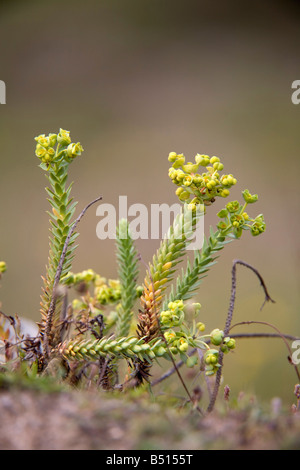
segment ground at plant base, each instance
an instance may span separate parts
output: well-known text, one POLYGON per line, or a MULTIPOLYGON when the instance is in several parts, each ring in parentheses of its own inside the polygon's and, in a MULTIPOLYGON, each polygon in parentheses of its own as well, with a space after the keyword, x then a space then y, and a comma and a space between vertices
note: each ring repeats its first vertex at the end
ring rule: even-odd
POLYGON ((268 413, 262 410, 255 401, 246 398, 243 405, 226 408, 224 404, 216 411, 203 417, 189 406, 180 407, 177 401, 153 400, 147 392, 136 397, 131 395, 124 399, 123 395, 92 391, 70 390, 56 390, 50 391, 18 387, 4 387, 0 386, 0 450, 186 450, 217 450, 221 449, 246 450, 300 449, 300 412, 283 411, 276 401, 272 404, 268 413))

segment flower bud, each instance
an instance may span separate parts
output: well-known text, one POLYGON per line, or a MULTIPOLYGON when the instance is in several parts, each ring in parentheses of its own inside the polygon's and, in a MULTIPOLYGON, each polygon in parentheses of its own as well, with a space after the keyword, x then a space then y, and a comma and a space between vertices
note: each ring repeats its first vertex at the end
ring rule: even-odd
POLYGON ((70 132, 62 129, 60 129, 60 131, 58 135, 57 136, 57 142, 62 145, 65 146, 70 144, 71 143, 70 132))
POLYGON ((44 147, 45 148, 47 148, 50 144, 50 142, 49 137, 46 137, 45 134, 43 134, 36 137, 35 136, 35 140, 39 143, 38 144, 44 147))
POLYGON ((217 213, 217 215, 219 218, 223 218, 227 216, 228 214, 227 208, 226 210, 225 208, 223 209, 217 213))
POLYGON ((219 158, 215 156, 214 156, 210 158, 210 163, 212 164, 220 162, 220 158, 219 158))
POLYGON ((177 153, 175 152, 170 152, 168 158, 169 162, 173 162, 172 163, 176 161, 177 157, 177 153))
POLYGON ((170 330, 166 332, 165 331, 164 336, 165 338, 168 343, 172 342, 176 337, 176 335, 174 331, 172 330, 170 330))
POLYGON ((266 225, 264 221, 264 218, 262 214, 261 214, 255 218, 253 223, 251 227, 251 234, 254 236, 256 236, 265 231, 266 225))
POLYGON ((208 181, 206 185, 207 189, 211 190, 216 186, 216 182, 213 180, 209 180, 211 181, 208 181))
POLYGON ((179 349, 181 352, 185 352, 187 351, 189 347, 188 343, 184 340, 181 340, 181 345, 180 343, 179 349))
POLYGON ((198 313, 201 308, 203 307, 201 305, 198 301, 197 303, 193 303, 192 305, 195 311, 195 313, 198 313))
POLYGON ((235 339, 233 338, 225 338, 224 343, 225 341, 226 346, 230 349, 234 349, 236 345, 235 339))
POLYGON ((75 158, 77 156, 81 155, 81 153, 83 150, 83 148, 79 142, 77 143, 72 143, 68 145, 67 150, 67 156, 71 158, 75 158))
POLYGON ((211 339, 212 344, 216 345, 220 345, 223 341, 224 337, 224 333, 223 331, 218 329, 215 329, 210 333, 211 339))
POLYGON ((193 177, 189 175, 186 175, 183 179, 183 184, 186 186, 190 186, 193 182, 193 177))
POLYGON ((205 324, 201 322, 198 322, 196 325, 197 329, 201 332, 203 332, 205 329, 205 324))
POLYGON ((257 201, 258 200, 258 196, 257 194, 251 195, 248 189, 247 189, 243 191, 242 194, 245 201, 245 202, 249 203, 253 203, 257 201))
POLYGON ((237 212, 240 207, 240 205, 238 201, 233 201, 229 202, 226 206, 226 207, 228 211, 228 212, 233 213, 237 212))
POLYGON ((0 273, 4 273, 6 271, 7 267, 6 263, 4 261, 0 261, 0 273))
POLYGON ((220 194, 222 196, 220 197, 225 197, 229 196, 230 193, 228 189, 223 189, 220 194))
POLYGON ((203 155, 197 154, 195 158, 195 160, 197 164, 205 167, 209 164, 210 160, 209 156, 207 155, 203 155))
POLYGON ((225 230, 227 229, 227 225, 224 221, 220 221, 217 225, 217 228, 221 230, 225 230))
POLYGON ((213 166, 214 170, 222 171, 224 167, 224 165, 222 163, 218 162, 214 163, 213 166))
POLYGON ((169 177, 173 180, 175 179, 177 174, 176 170, 172 167, 170 167, 168 173, 169 177))
POLYGON ((231 222, 233 226, 234 227, 238 228, 240 227, 244 224, 245 220, 244 219, 241 215, 237 214, 233 214, 230 218, 231 222))
POLYGON ((44 156, 47 152, 46 148, 41 145, 42 144, 37 144, 35 153, 37 157, 41 158, 44 157, 44 156))
POLYGON ((57 141, 57 134, 50 133, 48 137, 49 137, 49 145, 52 147, 54 147, 57 141))
POLYGON ((177 157, 172 166, 176 169, 181 167, 185 162, 185 158, 183 154, 179 154, 181 155, 177 155, 177 157))

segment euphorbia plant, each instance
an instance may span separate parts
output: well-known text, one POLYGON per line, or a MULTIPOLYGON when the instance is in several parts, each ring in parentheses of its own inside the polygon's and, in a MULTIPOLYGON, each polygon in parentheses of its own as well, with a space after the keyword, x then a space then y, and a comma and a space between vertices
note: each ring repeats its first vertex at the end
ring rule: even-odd
MULTIPOLYGON (((229 197, 230 187, 237 182, 233 175, 219 175, 224 168, 219 158, 197 155, 194 163, 185 163, 185 156, 171 152, 168 159, 172 164, 169 173, 170 178, 178 187, 176 194, 183 203, 183 212, 177 216, 148 267, 143 286, 137 286, 138 270, 138 260, 127 220, 120 220, 116 236, 117 258, 119 269, 119 279, 108 281, 90 269, 77 274, 70 272, 76 234, 72 234, 63 262, 60 281, 62 286, 73 287, 82 295, 72 303, 68 312, 68 328, 66 328, 65 313, 61 315, 63 295, 50 316, 50 301, 57 293, 53 291, 54 280, 65 242, 71 226, 76 203, 70 198, 71 186, 66 187, 69 164, 83 151, 81 143, 72 143, 70 133, 61 129, 58 134, 41 135, 37 137, 36 154, 41 161, 40 166, 45 172, 52 188, 46 188, 52 208, 50 214, 51 229, 49 262, 44 284, 42 300, 42 320, 40 324, 41 337, 50 358, 60 354, 67 362, 78 361, 77 370, 91 359, 101 359, 99 374, 102 381, 109 373, 112 385, 117 382, 112 372, 117 370, 118 359, 126 357, 132 369, 132 374, 137 384, 148 380, 153 359, 160 357, 169 358, 178 354, 189 367, 196 364, 196 357, 188 357, 188 350, 195 347, 203 349, 207 375, 214 374, 218 368, 218 347, 227 352, 235 347, 235 342, 216 329, 210 334, 203 334, 204 324, 194 319, 191 325, 187 322, 185 301, 194 294, 203 276, 215 261, 216 254, 232 238, 239 238, 244 230, 250 229, 253 235, 264 231, 264 221, 261 215, 252 220, 246 212, 246 205, 256 201, 257 196, 251 196, 248 190, 243 192, 244 205, 232 200, 218 215, 222 219, 215 231, 211 230, 201 249, 195 251, 193 263, 188 262, 186 270, 181 273, 167 296, 167 290, 177 265, 184 257, 198 220, 217 197, 229 197), (138 315, 134 315, 135 301, 139 295, 141 304, 138 315), (201 165, 206 171, 199 174, 201 165), (66 330, 71 339, 66 340, 66 330)), ((199 304, 195 304, 195 318, 199 313, 199 304)))
MULTIPOLYGON (((53 348, 60 339, 60 306, 58 302, 52 317, 50 314, 50 304, 52 296, 58 294, 53 289, 55 277, 66 239, 70 229, 71 220, 75 210, 76 204, 70 196, 72 185, 67 186, 68 171, 69 165, 83 150, 81 143, 72 143, 69 131, 61 129, 58 134, 40 135, 34 139, 37 141, 36 150, 36 155, 40 161, 40 166, 45 172, 51 187, 46 187, 51 207, 50 216, 51 231, 50 240, 50 247, 46 277, 42 278, 44 282, 43 293, 41 300, 41 313, 40 332, 43 339, 46 350, 53 348)), ((68 243, 69 248, 64 259, 62 270, 62 277, 69 272, 73 256, 74 244, 77 235, 75 232, 68 243)))
MULTIPOLYGON (((72 183, 67 185, 69 164, 84 151, 79 142, 73 143, 69 131, 61 129, 57 134, 41 135, 36 138, 36 154, 49 182, 46 189, 50 206, 50 246, 47 269, 43 282, 39 328, 40 349, 31 347, 36 352, 30 355, 30 361, 37 361, 39 371, 46 371, 52 360, 58 361, 65 370, 65 375, 72 383, 85 380, 87 368, 93 363, 93 372, 88 378, 106 389, 123 388, 124 381, 119 378, 119 359, 126 359, 130 371, 125 381, 138 385, 150 379, 152 363, 159 358, 173 361, 178 356, 189 368, 198 364, 198 356, 189 354, 194 349, 201 349, 206 375, 214 375, 220 367, 219 356, 235 349, 235 340, 218 328, 206 334, 199 302, 187 305, 187 300, 197 293, 200 282, 215 262, 220 250, 229 242, 242 236, 243 231, 249 231, 254 237, 265 231, 265 223, 262 213, 253 218, 248 213, 248 206, 256 202, 258 198, 246 189, 242 193, 243 202, 229 201, 218 214, 220 220, 215 229, 211 228, 204 240, 203 246, 193 252, 193 257, 172 283, 177 266, 187 255, 187 249, 199 221, 217 198, 229 198, 230 188, 238 182, 233 175, 223 173, 224 166, 218 157, 197 154, 194 162, 185 162, 184 155, 171 152, 168 157, 172 165, 168 176, 177 187, 176 194, 182 203, 182 212, 178 214, 146 270, 143 285, 138 284, 140 260, 130 233, 130 225, 126 219, 119 220, 116 236, 117 279, 107 279, 91 269, 86 269, 79 273, 73 273, 71 267, 75 249, 76 225, 83 213, 74 221, 76 204, 71 197, 72 183), (67 291, 72 288, 77 296, 69 305, 67 291)), ((26 357, 27 340, 22 357, 26 357)))

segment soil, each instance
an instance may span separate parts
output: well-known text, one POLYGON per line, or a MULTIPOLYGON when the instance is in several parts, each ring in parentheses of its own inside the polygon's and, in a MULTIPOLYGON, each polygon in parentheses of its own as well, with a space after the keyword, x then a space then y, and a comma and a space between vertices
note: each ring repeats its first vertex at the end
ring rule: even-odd
POLYGON ((149 401, 149 394, 133 395, 126 398, 100 392, 75 390, 49 391, 14 387, 0 389, 0 449, 5 450, 175 450, 231 449, 236 450, 253 450, 300 449, 300 412, 281 411, 280 405, 275 400, 267 414, 252 400, 228 410, 225 406, 203 417, 189 406, 179 407, 177 403, 168 403, 158 400, 149 401))

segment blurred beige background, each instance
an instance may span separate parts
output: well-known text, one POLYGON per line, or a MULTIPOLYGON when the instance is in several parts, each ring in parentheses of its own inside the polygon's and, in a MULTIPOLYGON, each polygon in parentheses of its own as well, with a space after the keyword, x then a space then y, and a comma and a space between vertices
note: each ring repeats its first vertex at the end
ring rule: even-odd
MULTIPOLYGON (((228 172, 233 172, 238 179, 231 198, 240 198, 240 191, 246 188, 259 194, 259 201, 253 208, 253 214, 265 213, 267 232, 256 239, 245 233, 242 239, 229 245, 199 289, 197 300, 203 304, 201 320, 207 324, 208 331, 215 327, 223 328, 230 295, 232 259, 239 258, 254 265, 262 274, 276 303, 260 310, 264 295, 256 278, 246 269, 238 268, 238 293, 234 321, 261 320, 273 323, 284 332, 300 336, 299 297, 299 139, 300 107, 291 103, 291 83, 299 77, 299 9, 297 2, 283 1, 248 2, 128 0, 78 1, 10 1, 0 3, 0 77, 7 85, 7 105, 0 105, 0 258, 7 262, 8 270, 2 280, 0 293, 3 309, 8 315, 16 313, 35 320, 39 319, 40 276, 44 274, 48 250, 48 222, 44 175, 34 154, 34 137, 41 133, 57 132, 60 127, 70 130, 73 140, 82 142, 85 152, 71 165, 70 176, 75 182, 72 195, 79 201, 78 210, 101 193, 105 202, 117 205, 119 195, 128 195, 128 204, 177 203, 173 186, 168 177, 168 152, 184 153, 191 160, 197 152, 220 156, 228 172)), ((239 342, 235 354, 226 357, 225 382, 231 386, 233 397, 241 390, 251 391, 268 400, 276 394, 291 404, 296 376, 287 362, 287 352, 281 340, 244 340, 239 342)), ((80 223, 80 245, 77 250, 74 271, 92 267, 106 277, 116 277, 114 241, 99 241, 96 236, 97 213, 94 206, 80 223)), ((137 245, 144 260, 149 261, 159 241, 138 240, 137 245)), ((216 222, 216 214, 225 201, 220 199, 207 214, 206 227, 216 222)), ((271 331, 258 326, 241 328, 235 331, 271 331)))

